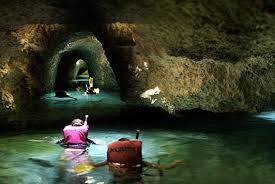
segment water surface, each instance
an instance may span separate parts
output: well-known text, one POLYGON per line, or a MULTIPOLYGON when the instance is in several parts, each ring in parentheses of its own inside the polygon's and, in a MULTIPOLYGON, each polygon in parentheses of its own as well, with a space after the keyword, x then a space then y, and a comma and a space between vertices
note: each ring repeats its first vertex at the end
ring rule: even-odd
MULTIPOLYGON (((143 141, 143 156, 144 160, 156 163, 165 164, 173 161, 183 159, 184 163, 173 169, 164 171, 164 176, 160 176, 156 170, 144 168, 143 182, 152 184, 163 183, 171 184, 190 183, 202 184, 210 183, 214 184, 249 183, 261 183, 270 184, 275 182, 275 148, 274 144, 275 136, 275 128, 272 124, 266 123, 262 125, 248 125, 244 128, 235 128, 230 126, 226 129, 219 129, 218 125, 212 126, 212 132, 209 128, 187 127, 173 129, 165 127, 149 128, 142 127, 140 139, 143 141)), ((31 184, 29 183, 43 184, 47 183, 51 184, 56 183, 87 183, 87 180, 93 183, 108 183, 112 176, 107 167, 98 168, 93 170, 86 174, 79 176, 67 172, 63 162, 59 160, 63 150, 64 149, 53 143, 62 137, 61 132, 57 131, 55 132, 27 132, 23 133, 2 135, 0 139, 0 183, 7 184, 14 183, 31 184), (29 158, 45 160, 47 164, 34 162, 29 158)), ((106 144, 117 139, 122 137, 133 138, 135 133, 133 128, 120 127, 104 128, 93 128, 89 135, 90 139, 100 139, 100 145, 91 145, 89 149, 89 154, 93 162, 99 162, 106 159, 106 144)))
MULTIPOLYGON (((43 100, 36 104, 36 109, 11 116, 16 121, 33 122, 38 124, 47 123, 67 124, 64 119, 68 120, 90 114, 90 129, 89 138, 95 140, 100 139, 100 145, 90 145, 89 152, 91 161, 96 163, 106 159, 106 148, 107 144, 122 137, 133 139, 135 135, 135 130, 140 128, 141 132, 140 138, 143 142, 143 159, 153 163, 167 164, 175 160, 184 160, 183 164, 175 168, 164 171, 164 175, 160 176, 158 171, 152 169, 144 168, 142 176, 144 183, 153 184, 233 184, 275 184, 275 135, 274 112, 270 111, 254 115, 218 117, 209 116, 198 118, 199 114, 178 119, 171 119, 152 116, 146 119, 144 114, 138 114, 139 118, 130 116, 125 119, 115 119, 102 123, 105 117, 120 116, 125 104, 119 100, 119 94, 112 94, 103 92, 96 96, 85 96, 78 92, 69 92, 79 100, 55 98, 53 93, 47 94, 43 100), (99 117, 95 122, 94 117, 99 117)), ((29 131, 15 131, 2 133, 0 137, 0 184, 23 184, 90 183, 107 183, 112 179, 112 175, 106 166, 92 170, 84 175, 73 174, 67 171, 66 164, 60 158, 63 152, 63 148, 53 143, 62 138, 62 127, 47 131, 40 128, 29 131)))

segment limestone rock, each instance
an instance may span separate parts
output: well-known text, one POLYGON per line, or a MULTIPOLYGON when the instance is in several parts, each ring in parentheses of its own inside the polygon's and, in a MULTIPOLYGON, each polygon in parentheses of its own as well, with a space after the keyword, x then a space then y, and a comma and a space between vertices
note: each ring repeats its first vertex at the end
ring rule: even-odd
POLYGON ((57 67, 61 59, 66 53, 74 51, 73 56, 95 61, 89 63, 94 70, 90 71, 93 75, 97 76, 99 86, 120 89, 122 99, 128 103, 140 104, 157 107, 161 107, 170 113, 197 108, 214 112, 253 111, 261 110, 264 106, 270 104, 272 98, 275 91, 274 61, 275 43, 275 27, 274 10, 268 2, 252 2, 248 0, 236 1, 215 1, 211 0, 201 1, 153 0, 127 1, 75 1, 29 0, 23 1, 15 0, 2 3, 0 9, 0 83, 1 109, 9 108, 15 110, 20 110, 27 101, 30 105, 32 100, 53 89, 56 76, 57 67))

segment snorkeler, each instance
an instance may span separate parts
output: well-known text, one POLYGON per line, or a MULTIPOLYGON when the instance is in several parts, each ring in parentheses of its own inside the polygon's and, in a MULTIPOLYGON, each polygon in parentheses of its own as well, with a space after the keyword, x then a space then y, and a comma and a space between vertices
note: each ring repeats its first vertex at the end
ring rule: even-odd
POLYGON ((84 93, 85 97, 86 96, 89 94, 93 94, 94 95, 98 94, 100 90, 98 89, 100 88, 94 88, 93 79, 91 76, 89 79, 89 85, 86 84, 85 87, 86 85, 86 91, 84 93))
POLYGON ((84 121, 80 119, 74 119, 71 123, 71 125, 67 125, 63 130, 64 140, 64 148, 83 149, 84 149, 89 145, 87 144, 88 138, 88 133, 89 127, 87 123, 88 119, 88 115, 85 115, 85 119, 84 121))
POLYGON ((86 91, 84 93, 85 96, 89 94, 93 94, 94 95, 98 94, 100 90, 99 89, 99 88, 88 87, 88 85, 86 85, 86 91))
POLYGON ((142 160, 142 141, 138 140, 139 132, 137 130, 136 139, 134 140, 130 140, 126 138, 122 138, 112 143, 108 144, 107 155, 107 160, 103 162, 93 165, 96 167, 105 166, 103 165, 108 165, 109 169, 113 174, 113 178, 111 179, 109 183, 113 183, 121 181, 126 181, 139 183, 139 184, 143 183, 142 178, 142 169, 145 167, 156 169, 159 171, 159 175, 162 176, 164 169, 169 169, 175 167, 183 161, 181 160, 177 160, 170 164, 164 166, 164 165, 155 164, 142 160))
POLYGON ((92 142, 92 144, 96 144, 95 142, 88 138, 88 130, 89 132, 88 119, 89 115, 85 115, 85 119, 84 121, 80 119, 74 119, 71 123, 71 125, 68 125, 64 127, 63 132, 64 138, 56 142, 56 143, 65 148, 72 148, 81 149, 87 148, 92 142))
POLYGON ((75 168, 80 164, 84 164, 86 166, 85 164, 90 165, 90 161, 88 153, 88 147, 90 142, 92 141, 88 139, 88 132, 89 128, 88 123, 88 115, 85 115, 85 119, 84 121, 80 119, 74 119, 71 123, 71 125, 67 125, 63 130, 64 139, 61 140, 56 143, 61 144, 63 143, 64 150, 64 154, 61 156, 61 160, 70 161, 68 166, 67 169, 68 171, 75 172, 75 168))

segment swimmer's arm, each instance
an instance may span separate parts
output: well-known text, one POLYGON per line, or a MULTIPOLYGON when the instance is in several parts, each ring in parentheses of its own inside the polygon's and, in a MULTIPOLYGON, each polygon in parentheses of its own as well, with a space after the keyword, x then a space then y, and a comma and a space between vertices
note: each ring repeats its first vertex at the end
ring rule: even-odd
POLYGON ((171 164, 164 165, 156 164, 145 161, 143 161, 143 166, 156 169, 161 170, 165 169, 169 169, 174 168, 183 163, 183 160, 176 160, 170 163, 171 164))
POLYGON ((55 144, 64 144, 64 139, 61 139, 57 141, 56 140, 55 144))
POLYGON ((142 161, 142 165, 145 167, 154 168, 152 169, 157 169, 159 172, 159 176, 163 176, 163 169, 164 169, 161 165, 152 163, 146 161, 142 161))
POLYGON ((183 163, 183 160, 176 160, 172 162, 171 163, 164 166, 162 167, 165 169, 169 169, 174 168, 183 163))
POLYGON ((84 126, 87 126, 88 124, 88 119, 89 115, 85 115, 84 126))
POLYGON ((142 165, 145 167, 147 167, 155 169, 163 169, 161 165, 152 163, 146 161, 142 161, 142 165))
POLYGON ((108 164, 107 160, 104 161, 99 163, 93 164, 94 167, 99 167, 104 166, 108 164))

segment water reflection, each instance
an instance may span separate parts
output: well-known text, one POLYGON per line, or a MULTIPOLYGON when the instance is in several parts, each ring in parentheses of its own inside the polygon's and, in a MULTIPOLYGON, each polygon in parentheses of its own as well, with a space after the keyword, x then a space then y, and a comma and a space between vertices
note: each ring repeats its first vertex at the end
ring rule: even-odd
MULTIPOLYGON (((164 164, 176 160, 184 159, 184 164, 170 170, 164 171, 164 176, 160 177, 156 170, 149 169, 145 169, 142 176, 144 183, 156 184, 158 183, 171 184, 194 183, 202 184, 210 183, 214 184, 227 183, 263 183, 268 184, 274 183, 275 179, 274 173, 275 169, 275 147, 274 143, 275 137, 275 126, 272 124, 265 124, 257 125, 247 124, 245 128, 234 128, 224 131, 225 126, 214 125, 215 131, 207 131, 202 127, 190 129, 185 127, 181 129, 168 130, 164 128, 155 129, 151 128, 143 128, 140 138, 143 142, 143 158, 151 162, 164 164)), ((2 136, 0 143, 0 183, 6 184, 15 183, 29 184, 30 183, 42 184, 47 183, 83 183, 87 182, 94 183, 107 183, 111 180, 112 176, 107 167, 93 169, 88 173, 81 175, 71 173, 66 170, 67 164, 59 159, 64 149, 52 143, 57 140, 62 136, 57 132, 49 133, 51 132, 38 133, 28 132, 28 133, 11 136, 2 136), (44 163, 40 164, 29 159, 29 158, 38 159, 48 162, 54 166, 54 167, 44 163)), ((90 134, 90 139, 99 138, 103 144, 97 145, 91 145, 88 152, 93 162, 97 163, 106 159, 107 143, 114 141, 121 137, 134 138, 134 131, 130 128, 106 128, 98 129, 94 128, 90 134)))
POLYGON ((262 112, 256 115, 255 116, 255 117, 260 118, 265 120, 274 121, 275 121, 275 111, 265 111, 267 112, 262 112))
POLYGON ((17 124, 23 128, 27 129, 27 126, 38 129, 37 127, 48 127, 55 126, 59 122, 62 126, 69 119, 73 119, 77 117, 81 117, 85 114, 89 114, 93 118, 99 118, 104 119, 108 118, 117 117, 120 115, 121 111, 125 106, 124 102, 120 100, 119 92, 108 92, 102 91, 96 95, 83 95, 83 91, 68 91, 68 94, 73 97, 78 99, 76 100, 69 98, 56 98, 54 92, 46 94, 40 99, 33 102, 31 107, 25 108, 21 112, 6 114, 0 114, 0 119, 8 119, 9 124, 11 124, 16 128, 21 128, 16 126, 17 124), (63 119, 63 122, 59 121, 63 119))
MULTIPOLYGON (((145 168, 142 176, 144 183, 157 184, 180 184, 185 183, 210 184, 237 184, 249 183, 256 184, 260 183, 270 184, 275 183, 275 146, 274 142, 275 138, 274 111, 270 111, 251 116, 213 119, 207 118, 196 119, 194 118, 172 121, 164 119, 162 123, 159 119, 150 122, 137 120, 130 117, 124 127, 111 126, 113 121, 105 127, 101 127, 92 120, 89 138, 101 144, 91 145, 88 151, 90 162, 98 163, 106 159, 107 144, 123 137, 131 139, 135 137, 134 132, 136 128, 141 129, 141 134, 140 138, 143 142, 143 159, 155 163, 165 164, 175 160, 184 160, 184 164, 164 172, 164 176, 160 177, 157 171, 145 168)), ((0 184, 7 184, 16 183, 21 184, 90 183, 103 184, 112 180, 112 176, 107 167, 96 168, 87 173, 82 174, 70 172, 70 163, 60 159, 64 152, 63 148, 53 143, 62 138, 61 131, 51 132, 22 132, 10 134, 2 134, 0 138, 0 184)), ((22 114, 13 117, 21 120, 32 121, 38 124, 43 120, 48 123, 57 121, 61 124, 67 123, 59 119, 72 119, 71 115, 79 117, 78 113, 82 114, 95 114, 103 116, 113 114, 119 114, 123 103, 119 100, 117 95, 112 95, 104 92, 97 96, 84 96, 76 92, 70 94, 76 96, 78 100, 55 99, 53 94, 47 94, 48 98, 39 103, 36 113, 22 114)))

